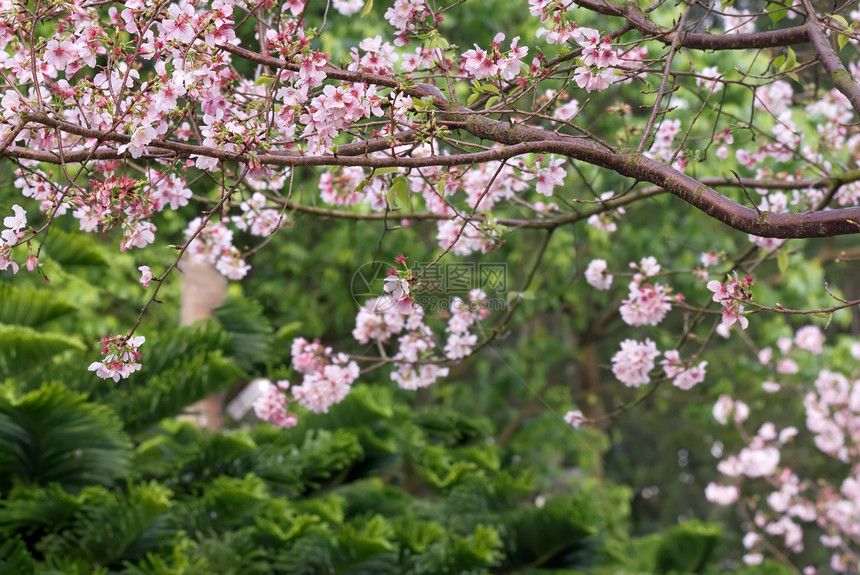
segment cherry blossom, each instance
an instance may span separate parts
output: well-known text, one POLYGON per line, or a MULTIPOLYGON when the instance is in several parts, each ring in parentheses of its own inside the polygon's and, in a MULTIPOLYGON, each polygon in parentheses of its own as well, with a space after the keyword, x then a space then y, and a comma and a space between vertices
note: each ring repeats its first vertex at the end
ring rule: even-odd
POLYGON ((97 376, 103 379, 112 379, 116 382, 129 377, 129 375, 141 369, 139 347, 146 341, 144 336, 126 337, 115 335, 101 339, 103 360, 99 362, 90 363, 89 371, 95 371, 97 376))
POLYGON ((287 428, 294 427, 297 423, 297 415, 287 413, 288 404, 287 397, 281 392, 289 389, 289 382, 286 380, 280 380, 276 384, 266 381, 262 393, 254 400, 253 407, 256 416, 270 424, 278 427, 287 428))
POLYGON ((628 387, 637 387, 651 382, 649 373, 654 367, 654 361, 660 354, 654 342, 647 338, 644 343, 630 339, 626 339, 620 343, 621 350, 612 357, 612 371, 615 376, 628 387))
POLYGON ((739 497, 739 489, 735 486, 730 486, 722 485, 711 482, 708 485, 705 490, 705 495, 708 500, 709 501, 718 505, 730 505, 736 502, 739 497))
POLYGON ((585 277, 589 284, 599 290, 607 290, 611 287, 613 279, 613 275, 608 273, 607 262, 602 259, 595 259, 590 262, 585 272, 585 277))
POLYGON ((138 268, 141 273, 140 282, 144 287, 149 287, 153 277, 151 270, 149 266, 140 266, 138 268))

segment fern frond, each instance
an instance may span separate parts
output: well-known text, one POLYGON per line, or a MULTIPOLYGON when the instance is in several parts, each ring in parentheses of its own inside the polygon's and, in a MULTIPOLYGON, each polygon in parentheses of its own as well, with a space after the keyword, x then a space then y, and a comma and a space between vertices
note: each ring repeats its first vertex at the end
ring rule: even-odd
POLYGON ((126 473, 130 444, 115 414, 105 407, 85 401, 83 395, 72 392, 59 384, 50 384, 15 401, 0 397, 0 458, 0 490, 5 491, 9 488, 14 477, 42 485, 55 481, 67 486, 108 483, 126 473))

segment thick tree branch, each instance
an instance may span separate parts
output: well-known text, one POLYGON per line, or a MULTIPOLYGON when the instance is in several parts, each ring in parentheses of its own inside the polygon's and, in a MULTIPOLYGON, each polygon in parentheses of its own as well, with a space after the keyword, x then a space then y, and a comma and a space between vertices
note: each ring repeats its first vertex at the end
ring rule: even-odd
POLYGON ((674 42, 676 34, 680 36, 679 44, 687 49, 712 50, 733 50, 771 48, 805 43, 810 41, 810 32, 806 26, 801 26, 771 31, 737 34, 715 34, 687 33, 660 26, 652 22, 636 2, 617 3, 606 0, 576 0, 576 4, 597 13, 625 18, 630 24, 645 35, 651 36, 668 45, 674 42))
POLYGON ((860 115, 860 86, 846 69, 826 36, 809 0, 802 1, 809 20, 809 38, 818 58, 828 73, 835 88, 847 98, 858 115, 860 115))
MULTIPOLYGON (((632 150, 613 150, 588 140, 559 134, 539 127, 510 124, 470 114, 462 114, 465 108, 448 103, 446 107, 455 109, 448 116, 463 122, 468 132, 477 137, 507 145, 487 151, 461 155, 397 158, 257 154, 255 159, 262 164, 284 166, 326 166, 336 165, 370 167, 404 167, 453 166, 504 160, 530 153, 548 153, 561 155, 612 170, 619 174, 657 185, 729 226, 743 232, 765 237, 784 238, 824 237, 860 233, 860 208, 856 207, 820 212, 790 214, 758 213, 723 196, 701 182, 632 150)), ((236 154, 206 147, 155 139, 151 144, 183 154, 197 154, 231 161, 248 161, 248 154, 236 154)), ((26 119, 79 135, 123 142, 129 140, 128 135, 106 134, 39 115, 31 115, 26 119)), ((420 84, 415 90, 423 89, 426 95, 432 95, 447 103, 435 87, 420 84)), ((18 148, 11 148, 5 154, 14 156, 18 148)))

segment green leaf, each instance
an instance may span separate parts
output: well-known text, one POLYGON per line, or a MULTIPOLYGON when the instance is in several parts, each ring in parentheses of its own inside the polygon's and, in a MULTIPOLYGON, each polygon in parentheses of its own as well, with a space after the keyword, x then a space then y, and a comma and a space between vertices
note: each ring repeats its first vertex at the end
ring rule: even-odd
POLYGON ((416 111, 427 111, 433 108, 433 100, 432 96, 426 96, 419 99, 413 100, 413 106, 416 111))
POLYGON ((361 19, 367 16, 371 11, 373 7, 373 0, 367 0, 363 9, 360 15, 361 19))
POLYGON ((784 251, 780 251, 778 254, 777 259, 778 266, 780 273, 784 273, 788 270, 789 264, 789 258, 788 254, 784 251))
POLYGON ((782 69, 782 66, 785 61, 785 55, 778 55, 772 62, 774 69, 778 71, 782 69))
POLYGON ((491 96, 487 101, 485 105, 485 109, 489 109, 491 107, 501 99, 497 96, 491 96))
POLYGON ((443 50, 447 49, 450 45, 447 39, 440 35, 437 30, 434 29, 427 33, 417 37, 425 40, 424 44, 425 48, 433 50, 441 48, 443 50))
POLYGON ((396 177, 388 191, 387 198, 389 205, 398 208, 406 208, 410 205, 409 183, 406 177, 401 175, 396 177))
POLYGON ((849 36, 845 34, 839 33, 837 36, 837 43, 839 47, 840 50, 844 49, 845 45, 847 44, 849 40, 849 36))
POLYGON ((789 10, 782 5, 774 2, 769 2, 765 8, 773 24, 776 24, 786 16, 789 10))
POLYGON ((849 26, 848 22, 843 16, 836 14, 832 14, 827 16, 839 23, 842 27, 847 29, 849 26))
POLYGON ((445 198, 446 192, 446 185, 448 174, 444 173, 437 184, 437 190, 438 194, 441 198, 445 198))
POLYGON ((393 173, 399 173, 399 168, 395 167, 384 167, 382 168, 374 168, 371 174, 371 178, 372 177, 380 176, 393 173))

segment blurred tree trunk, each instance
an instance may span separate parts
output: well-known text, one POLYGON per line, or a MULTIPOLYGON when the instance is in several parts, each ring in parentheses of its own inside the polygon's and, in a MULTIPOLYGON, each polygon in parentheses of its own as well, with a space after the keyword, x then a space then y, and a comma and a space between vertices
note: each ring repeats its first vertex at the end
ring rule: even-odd
MULTIPOLYGON (((181 315, 180 319, 181 325, 187 325, 210 316, 213 310, 223 303, 227 289, 227 279, 217 271, 214 265, 198 263, 189 258, 182 261, 181 315)), ((189 406, 187 414, 180 418, 192 421, 205 428, 216 430, 223 428, 223 394, 218 393, 189 406)))

